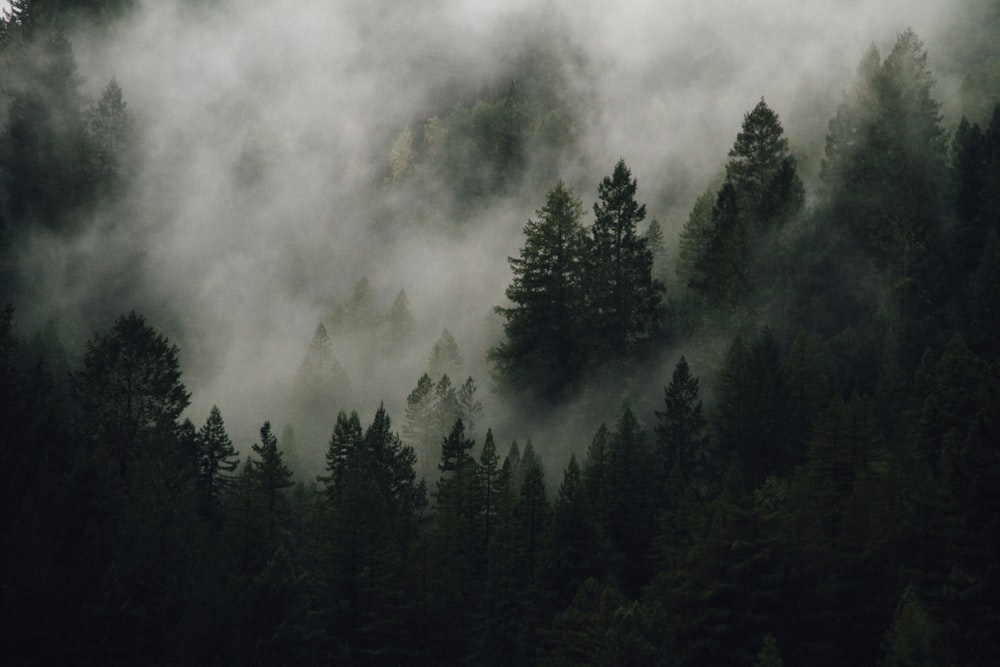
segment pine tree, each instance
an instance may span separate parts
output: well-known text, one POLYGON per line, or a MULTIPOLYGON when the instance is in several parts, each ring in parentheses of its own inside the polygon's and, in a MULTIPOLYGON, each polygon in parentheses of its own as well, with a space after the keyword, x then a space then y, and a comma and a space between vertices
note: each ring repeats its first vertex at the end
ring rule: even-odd
POLYGON ((598 535, 588 504, 582 471, 575 457, 571 456, 560 485, 554 506, 545 548, 540 560, 540 580, 548 597, 545 604, 552 610, 562 610, 571 602, 576 592, 587 579, 601 575, 600 548, 598 535))
POLYGON ((436 427, 436 434, 438 438, 450 432, 456 420, 460 418, 461 408, 457 392, 448 375, 442 375, 434 388, 434 416, 436 427))
POLYGON ((668 255, 663 236, 661 225, 657 219, 653 219, 649 224, 643 236, 646 246, 651 253, 653 258, 652 273, 655 279, 665 285, 667 280, 668 270, 667 263, 668 255))
POLYGON ((679 283, 686 287, 703 284, 706 278, 699 271, 699 258, 706 254, 712 235, 712 211, 717 201, 720 186, 711 185, 697 199, 680 234, 676 272, 679 283))
POLYGON ((476 399, 477 386, 470 375, 458 390, 456 395, 458 406, 458 415, 463 421, 470 436, 471 437, 475 435, 475 425, 482 410, 482 405, 480 401, 476 399))
POLYGON ((407 404, 402 432, 405 439, 414 449, 417 455, 419 473, 421 477, 426 478, 432 474, 433 461, 436 457, 435 447, 442 434, 438 431, 438 422, 436 416, 434 385, 429 375, 425 373, 419 379, 417 385, 407 398, 407 404))
POLYGON ((804 199, 803 186, 796 173, 794 158, 790 155, 783 129, 776 113, 761 99, 757 106, 745 115, 741 129, 730 152, 726 168, 727 181, 735 188, 738 208, 745 220, 744 225, 749 233, 756 234, 778 228, 801 210, 804 199))
POLYGON ((597 358, 633 358, 639 356, 661 329, 663 313, 662 299, 663 285, 652 277, 653 258, 644 238, 637 234, 637 225, 645 218, 646 208, 635 200, 637 184, 623 160, 618 161, 611 176, 604 178, 598 188, 598 202, 594 204, 595 219, 587 245, 587 267, 586 304, 588 316, 588 335, 595 341, 597 358))
POLYGON ((349 393, 351 385, 347 372, 337 360, 327 328, 321 322, 316 328, 307 350, 295 375, 291 395, 289 420, 294 427, 303 454, 312 454, 300 458, 297 464, 312 476, 322 469, 322 464, 318 457, 320 446, 329 436, 329 416, 333 407, 339 405, 349 393))
POLYGON ((525 243, 518 258, 508 258, 515 277, 505 292, 513 307, 496 307, 496 311, 504 320, 505 341, 492 348, 488 355, 494 366, 496 378, 502 388, 516 392, 530 390, 546 399, 557 399, 579 386, 588 358, 581 323, 583 312, 583 263, 584 231, 581 223, 582 204, 561 181, 548 193, 545 206, 536 212, 537 219, 528 221, 524 229, 525 243))
POLYGON ((482 503, 482 529, 484 553, 494 536, 498 510, 499 488, 499 477, 498 458, 492 429, 488 429, 485 438, 479 461, 478 474, 479 495, 482 503))
POLYGON ((325 485, 326 495, 335 497, 340 494, 344 479, 352 454, 361 444, 363 436, 362 426, 358 414, 353 410, 349 416, 343 411, 339 411, 325 457, 326 461, 325 469, 327 474, 317 479, 325 485))
MULTIPOLYGON (((940 305, 943 298, 940 272, 945 265, 942 221, 946 220, 946 134, 941 125, 940 106, 932 97, 934 80, 927 66, 927 54, 921 41, 910 28, 899 35, 893 48, 883 62, 874 46, 864 55, 853 90, 831 121, 821 178, 826 185, 825 213, 845 231, 853 246, 860 249, 892 282, 895 306, 906 324, 911 327, 927 309, 940 305)), ((908 356, 919 354, 920 347, 906 351, 908 356)))
POLYGON ((410 338, 415 328, 415 320, 409 306, 409 302, 405 290, 401 289, 393 303, 387 319, 388 327, 388 343, 394 348, 401 349, 410 338))
POLYGON ((695 260, 694 269, 689 284, 711 307, 730 309, 745 305, 752 289, 750 271, 751 249, 745 222, 738 205, 737 190, 728 179, 719 191, 711 215, 711 229, 704 247, 704 253, 695 260))
POLYGON ((692 376, 686 360, 683 355, 676 365, 669 386, 664 388, 664 411, 655 411, 659 422, 656 427, 656 449, 658 486, 662 486, 676 465, 684 485, 694 484, 703 497, 709 492, 711 459, 708 447, 707 423, 702 411, 702 402, 699 398, 698 379, 692 376))
POLYGON ((443 375, 458 376, 464 365, 464 361, 454 338, 446 327, 439 338, 433 346, 428 364, 429 373, 433 377, 439 377, 443 375))
POLYGON ((321 479, 327 488, 315 517, 317 535, 314 572, 316 587, 310 609, 324 653, 348 652, 365 662, 406 662, 411 659, 413 643, 404 588, 403 569, 417 534, 415 510, 418 502, 413 466, 415 458, 412 448, 404 446, 393 430, 388 413, 381 405, 364 433, 355 411, 348 417, 341 411, 328 452, 329 476, 321 479))
POLYGON ((180 415, 189 403, 189 394, 181 382, 177 347, 171 345, 136 313, 132 312, 119 318, 108 333, 88 341, 83 370, 72 377, 73 392, 81 408, 79 428, 92 446, 104 449, 118 466, 120 474, 125 475, 130 464, 154 438, 158 431, 175 428, 180 415))
POLYGON ((226 432, 220 409, 213 405, 208 418, 198 433, 196 439, 199 468, 199 486, 205 501, 210 507, 216 506, 233 482, 233 473, 239 465, 239 456, 226 432))
POLYGON ((279 449, 277 439, 272 433, 270 423, 266 420, 260 430, 260 442, 252 444, 252 449, 258 456, 260 460, 252 460, 253 465, 252 470, 263 495, 267 514, 276 527, 280 521, 286 520, 287 508, 287 500, 284 495, 284 489, 292 486, 292 473, 282 461, 282 453, 279 449))
POLYGON ((468 452, 473 448, 474 442, 466 437, 463 422, 457 418, 448 436, 443 440, 441 448, 441 458, 438 467, 442 473, 454 473, 469 456, 468 452))
POLYGON ((99 188, 103 194, 113 197, 120 196, 130 174, 132 152, 134 151, 135 130, 120 87, 116 79, 112 78, 102 93, 97 103, 89 112, 89 132, 94 143, 95 163, 93 167, 99 188))

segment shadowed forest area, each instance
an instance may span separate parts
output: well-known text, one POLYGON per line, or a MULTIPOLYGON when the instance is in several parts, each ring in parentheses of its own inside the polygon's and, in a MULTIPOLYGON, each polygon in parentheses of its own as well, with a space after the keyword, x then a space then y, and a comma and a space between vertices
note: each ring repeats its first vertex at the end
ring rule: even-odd
MULTIPOLYGON (((0 637, 12 664, 397 665, 995 665, 1000 649, 1000 8, 971 0, 936 34, 937 61, 903 14, 894 30, 852 55, 848 79, 827 97, 763 90, 709 135, 726 137, 720 152, 678 149, 661 163, 649 157, 673 139, 651 110, 616 125, 608 104, 622 76, 583 41, 572 8, 519 9, 447 57, 423 36, 428 15, 463 33, 461 11, 432 4, 405 14, 388 2, 340 3, 324 34, 311 32, 312 2, 267 35, 271 57, 257 60, 259 30, 288 6, 256 10, 241 1, 15 0, 0 12, 0 323, 0 637), (162 71, 148 69, 161 26, 179 45, 162 71), (382 32, 414 38, 399 62, 382 32), (774 101, 821 117, 798 120, 774 101), (207 48, 201 61, 184 51, 194 43, 207 48)), ((683 57, 692 73, 670 72, 666 86, 707 86, 735 61, 702 53, 683 57)), ((660 100, 659 82, 637 76, 628 107, 660 100)))

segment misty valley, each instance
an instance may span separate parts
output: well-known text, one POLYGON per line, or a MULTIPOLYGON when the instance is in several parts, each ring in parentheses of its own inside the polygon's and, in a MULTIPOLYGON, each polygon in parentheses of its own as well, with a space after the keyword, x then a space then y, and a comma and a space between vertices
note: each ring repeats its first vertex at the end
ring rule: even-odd
POLYGON ((651 2, 598 3, 186 0, 14 0, 0 3, 0 629, 6 664, 389 665, 994 665, 1000 662, 1000 9, 992 0, 791 3, 651 2))

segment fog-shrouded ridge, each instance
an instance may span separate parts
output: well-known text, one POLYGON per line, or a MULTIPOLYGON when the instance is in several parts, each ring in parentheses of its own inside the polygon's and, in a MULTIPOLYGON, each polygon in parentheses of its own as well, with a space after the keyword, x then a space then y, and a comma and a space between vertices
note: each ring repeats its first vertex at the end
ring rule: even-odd
MULTIPOLYGON (((908 24, 925 40, 931 60, 947 57, 953 3, 904 0, 698 2, 436 1, 397 2, 285 0, 263 3, 233 0, 208 7, 175 0, 141 3, 129 18, 98 34, 82 31, 71 36, 85 88, 95 98, 113 76, 119 82, 141 137, 142 164, 123 203, 72 238, 37 236, 19 250, 21 274, 34 276, 17 309, 28 326, 56 317, 71 350, 109 322, 93 313, 137 310, 181 348, 185 382, 194 396, 188 415, 199 424, 218 403, 235 442, 246 452, 262 420, 287 420, 292 383, 318 323, 328 323, 362 277, 371 281, 375 310, 385 316, 403 288, 417 323, 401 355, 377 355, 367 334, 332 334, 334 353, 350 377, 350 395, 330 409, 330 425, 338 409, 358 409, 366 422, 382 399, 399 427, 406 396, 427 367, 431 347, 445 327, 455 336, 466 363, 462 373, 476 378, 487 419, 506 425, 498 399, 490 395, 485 351, 501 334, 491 307, 502 302, 511 276, 506 258, 519 252, 523 224, 542 205, 549 182, 527 182, 454 221, 448 182, 410 190, 387 185, 390 145, 406 127, 417 126, 486 86, 507 86, 508 68, 533 39, 566 50, 560 64, 561 94, 574 110, 576 141, 555 169, 591 209, 599 180, 624 156, 639 184, 639 198, 662 224, 671 245, 694 199, 721 168, 744 114, 763 96, 780 115, 808 187, 817 172, 825 129, 867 46, 874 42, 885 51, 908 24), (255 162, 251 187, 238 172, 247 159, 255 162)), ((510 426, 498 434, 499 442, 535 435, 510 426)), ((581 430, 563 446, 582 449, 593 431, 581 430)), ((939 78, 939 89, 957 89, 946 76, 939 78)), ((616 401, 623 387, 607 388, 616 401)))

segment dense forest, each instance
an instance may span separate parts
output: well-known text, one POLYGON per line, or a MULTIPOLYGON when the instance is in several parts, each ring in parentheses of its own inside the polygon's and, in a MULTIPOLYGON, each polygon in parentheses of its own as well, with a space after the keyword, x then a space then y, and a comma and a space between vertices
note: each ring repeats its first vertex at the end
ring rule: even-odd
MULTIPOLYGON (((303 113, 283 67, 252 63, 259 97, 212 96, 193 102, 141 78, 91 81, 111 52, 126 73, 129 35, 180 20, 191 33, 262 16, 237 3, 178 0, 168 17, 140 0, 13 0, 0 14, 0 314, 0 634, 10 664, 665 665, 995 665, 1000 657, 1000 10, 989 1, 964 1, 941 60, 950 84, 939 88, 926 45, 903 16, 885 43, 851 55, 854 71, 815 136, 792 136, 766 89, 728 122, 727 147, 713 167, 675 170, 671 185, 652 183, 628 156, 600 150, 593 139, 596 62, 556 17, 515 16, 491 66, 411 82, 413 72, 448 68, 431 50, 394 74, 399 86, 424 86, 417 103, 351 115, 350 99, 303 113), (344 131, 333 139, 310 124, 318 117, 344 131)), ((222 48, 192 64, 181 44, 174 55, 184 79, 203 69, 238 80, 222 48)), ((345 7, 365 30, 405 25, 385 2, 345 7)), ((312 39, 306 15, 273 59, 313 70, 288 44, 312 39)), ((342 33, 330 52, 349 59, 342 33)), ((310 74, 309 94, 327 94, 310 74)))

